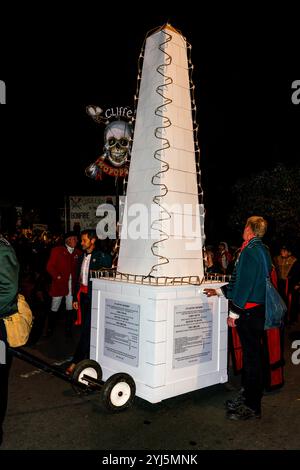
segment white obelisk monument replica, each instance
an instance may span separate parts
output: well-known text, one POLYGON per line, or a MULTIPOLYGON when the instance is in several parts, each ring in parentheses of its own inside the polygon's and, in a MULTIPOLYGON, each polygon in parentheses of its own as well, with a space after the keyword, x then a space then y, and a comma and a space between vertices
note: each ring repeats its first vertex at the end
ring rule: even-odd
POLYGON ((134 234, 130 230, 130 215, 123 234, 118 263, 118 271, 126 273, 158 276, 203 276, 203 263, 199 203, 195 153, 194 130, 191 94, 186 40, 170 26, 166 25, 147 39, 146 43, 137 110, 126 202, 125 213, 141 204, 141 220, 143 224, 142 238, 133 239, 134 234))
POLYGON ((196 153, 193 110, 194 104, 189 73, 188 45, 184 37, 169 24, 153 32, 146 40, 139 92, 126 198, 121 234, 120 250, 116 277, 93 279, 92 320, 90 357, 98 361, 102 368, 104 381, 117 372, 127 373, 135 380, 137 396, 154 403, 170 397, 218 383, 227 381, 227 302, 223 296, 208 298, 203 294, 203 287, 211 287, 213 283, 203 283, 203 217, 199 203, 199 167, 196 153))

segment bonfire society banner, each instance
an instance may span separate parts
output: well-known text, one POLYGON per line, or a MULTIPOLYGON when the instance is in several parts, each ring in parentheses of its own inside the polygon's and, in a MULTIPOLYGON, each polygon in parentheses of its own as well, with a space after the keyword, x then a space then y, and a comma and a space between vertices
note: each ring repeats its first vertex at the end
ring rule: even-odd
POLYGON ((88 229, 92 229, 96 230, 97 225, 102 218, 96 215, 98 207, 102 204, 111 204, 115 206, 116 202, 116 196, 69 196, 70 220, 70 228, 73 228, 75 224, 80 226, 80 230, 88 229))

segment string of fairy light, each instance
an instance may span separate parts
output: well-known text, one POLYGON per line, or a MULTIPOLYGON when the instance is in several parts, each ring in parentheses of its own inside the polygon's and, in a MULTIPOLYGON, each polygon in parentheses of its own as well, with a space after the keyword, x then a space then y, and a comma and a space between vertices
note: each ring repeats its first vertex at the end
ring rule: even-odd
MULTIPOLYGON (((172 125, 171 120, 165 115, 160 111, 173 101, 165 95, 163 88, 173 83, 173 78, 165 74, 166 67, 172 63, 172 56, 165 51, 164 46, 172 40, 172 35, 163 28, 159 29, 165 34, 166 38, 158 47, 164 54, 165 59, 164 63, 159 65, 156 70, 164 78, 164 82, 156 88, 156 92, 163 98, 163 104, 159 106, 155 109, 155 114, 163 119, 163 125, 154 129, 155 137, 162 141, 163 146, 155 151, 153 157, 157 160, 161 162, 161 169, 153 176, 151 181, 153 185, 160 186, 161 190, 159 195, 154 196, 153 202, 160 207, 160 218, 152 222, 151 227, 159 232, 160 236, 160 240, 153 242, 151 249, 153 255, 159 258, 158 263, 152 266, 148 276, 153 276, 159 266, 169 263, 169 259, 161 255, 156 251, 160 244, 168 239, 169 235, 161 229, 161 222, 171 218, 171 214, 162 206, 162 198, 167 195, 168 189, 164 183, 159 182, 161 174, 169 171, 169 163, 162 159, 162 153, 171 146, 169 140, 161 135, 162 130, 172 125)), ((203 207, 203 191, 201 183, 200 154, 200 148, 198 140, 198 134, 199 126, 197 122, 196 115, 197 109, 195 97, 195 87, 192 76, 194 68, 191 58, 191 52, 192 48, 191 44, 187 42, 186 38, 179 32, 186 43, 188 66, 190 90, 194 145, 196 169, 197 178, 198 196, 200 207, 203 207)), ((142 71, 146 41, 149 35, 159 30, 155 28, 147 32, 144 40, 138 60, 138 68, 136 92, 134 96, 134 115, 132 119, 133 128, 135 122, 142 76, 142 71)), ((124 195, 127 187, 127 177, 124 181, 124 195)))
MULTIPOLYGON (((199 204, 203 204, 203 189, 201 183, 200 151, 198 136, 199 126, 197 122, 197 109, 195 95, 195 86, 193 80, 193 76, 194 66, 191 59, 192 51, 192 46, 186 39, 182 34, 180 30, 177 31, 182 37, 186 43, 187 51, 188 66, 189 76, 192 111, 193 132, 194 138, 195 155, 198 191, 199 204)), ((141 48, 141 51, 138 58, 138 65, 137 82, 136 91, 134 97, 134 114, 131 121, 134 131, 134 123, 135 125, 137 107, 141 80, 142 76, 142 68, 143 64, 145 47, 147 38, 155 31, 158 31, 158 28, 153 28, 147 32, 141 48)), ((127 187, 127 183, 128 175, 124 180, 125 189, 127 187)), ((123 194, 126 194, 125 190, 123 194)))
POLYGON ((161 183, 160 180, 161 175, 169 170, 169 163, 162 159, 165 150, 171 147, 169 140, 162 136, 162 131, 172 125, 171 119, 162 112, 166 106, 172 103, 172 99, 168 98, 164 93, 164 88, 173 83, 173 78, 165 74, 165 68, 172 63, 172 56, 165 51, 164 46, 172 40, 172 35, 163 30, 161 31, 166 35, 166 40, 159 44, 160 51, 163 52, 165 59, 164 63, 159 65, 155 70, 164 78, 164 83, 156 87, 156 93, 160 95, 163 99, 163 103, 155 109, 155 115, 162 118, 162 126, 156 127, 154 133, 156 138, 161 140, 162 148, 157 149, 154 153, 154 158, 161 163, 161 170, 152 176, 151 183, 155 186, 160 186, 160 194, 153 197, 153 203, 157 205, 160 209, 160 217, 151 223, 151 229, 155 230, 159 232, 160 239, 152 244, 151 248, 152 254, 158 258, 158 263, 154 264, 149 272, 148 276, 151 276, 156 273, 159 267, 169 263, 169 259, 157 252, 160 244, 169 239, 169 235, 165 231, 161 229, 162 222, 171 219, 171 215, 166 209, 162 203, 162 199, 168 194, 168 188, 165 183, 161 183))
POLYGON ((190 43, 184 38, 186 42, 187 49, 189 77, 190 85, 190 89, 192 108, 193 131, 194 137, 195 156, 196 168, 197 179, 198 193, 198 199, 199 205, 203 219, 202 245, 203 245, 204 254, 206 257, 205 248, 204 220, 205 214, 203 196, 204 196, 201 182, 200 149, 198 137, 199 126, 197 120, 197 109, 195 95, 195 86, 193 80, 193 76, 194 66, 191 59, 192 51, 192 47, 190 43))
POLYGON ((191 99, 192 107, 193 127, 194 139, 196 167, 198 188, 198 192, 199 204, 203 204, 203 189, 201 183, 201 178, 200 157, 200 148, 198 138, 198 134, 199 126, 197 122, 197 109, 195 97, 195 87, 192 76, 193 74, 194 66, 191 59, 191 54, 192 48, 191 44, 186 41, 188 57, 188 64, 190 87, 191 99))

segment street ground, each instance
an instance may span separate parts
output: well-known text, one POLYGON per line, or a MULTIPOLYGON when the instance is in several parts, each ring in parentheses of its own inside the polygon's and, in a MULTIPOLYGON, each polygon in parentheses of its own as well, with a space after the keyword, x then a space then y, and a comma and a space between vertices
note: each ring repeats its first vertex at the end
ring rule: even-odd
MULTIPOLYGON (((291 346, 294 339, 299 338, 300 349, 300 328, 299 324, 286 329, 285 352, 285 385, 281 390, 267 394, 263 397, 263 415, 261 420, 253 420, 242 422, 228 421, 225 416, 224 401, 233 396, 240 385, 240 378, 232 375, 230 368, 230 381, 226 384, 221 384, 172 398, 157 404, 152 404, 136 397, 132 407, 120 413, 110 413, 103 407, 100 393, 96 392, 86 395, 78 395, 72 388, 70 384, 37 368, 18 358, 14 358, 10 379, 9 405, 4 428, 4 438, 1 450, 64 450, 157 451, 167 450, 171 451, 184 450, 194 452, 206 450, 300 450, 300 365, 292 364, 291 358, 295 350, 291 346)), ((38 343, 25 349, 48 362, 60 365, 63 369, 72 356, 78 337, 78 330, 71 338, 65 338, 61 324, 53 337, 40 339, 38 343)))

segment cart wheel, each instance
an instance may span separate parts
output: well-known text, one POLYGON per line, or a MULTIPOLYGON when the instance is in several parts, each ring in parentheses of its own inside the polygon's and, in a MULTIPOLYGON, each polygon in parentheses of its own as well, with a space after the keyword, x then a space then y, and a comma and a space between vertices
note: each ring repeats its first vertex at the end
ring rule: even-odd
POLYGON ((77 364, 72 375, 73 382, 72 385, 73 389, 79 394, 96 389, 96 385, 89 384, 88 380, 84 380, 84 375, 88 376, 99 381, 102 379, 102 371, 101 367, 98 362, 93 360, 87 359, 83 360, 77 364), (76 386, 76 381, 86 385, 86 391, 83 387, 76 386))
POLYGON ((104 384, 101 391, 102 395, 103 402, 107 409, 111 411, 120 411, 129 407, 132 403, 134 399, 136 390, 135 382, 131 376, 125 373, 118 373, 111 376, 104 384))

